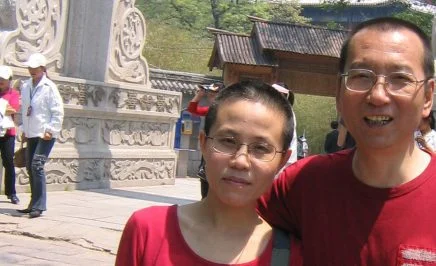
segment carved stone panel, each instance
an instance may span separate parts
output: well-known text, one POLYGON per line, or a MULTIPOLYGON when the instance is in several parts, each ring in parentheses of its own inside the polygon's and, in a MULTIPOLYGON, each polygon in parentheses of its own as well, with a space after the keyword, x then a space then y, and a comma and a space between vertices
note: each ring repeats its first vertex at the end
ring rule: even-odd
POLYGON ((171 114, 179 117, 180 109, 180 104, 181 98, 179 94, 175 95, 176 94, 166 91, 161 91, 151 90, 141 91, 133 89, 122 88, 106 85, 102 83, 78 83, 56 80, 56 83, 66 106, 71 105, 76 106, 96 108, 110 110, 110 109, 144 111, 171 114))
POLYGON ((14 8, 16 23, 17 28, 9 31, 0 31, 0 46, 2 53, 0 53, 0 63, 20 67, 25 67, 24 63, 32 53, 39 52, 45 55, 48 63, 47 67, 50 71, 59 72, 64 63, 61 49, 63 44, 64 37, 68 16, 68 4, 69 0, 16 0, 14 8))
POLYGON ((145 84, 149 87, 148 66, 145 59, 142 54, 146 31, 145 20, 141 12, 134 6, 135 0, 121 0, 116 2, 113 13, 112 20, 112 28, 111 33, 109 58, 108 66, 109 66, 105 81, 110 82, 126 82, 140 84, 145 84))
POLYGON ((105 120, 102 130, 103 139, 106 144, 116 146, 122 145, 133 146, 141 146, 164 147, 169 147, 169 131, 171 127, 169 123, 157 123, 141 122, 131 121, 109 120, 105 120))
MULTIPOLYGON (((162 158, 150 159, 130 158, 98 159, 81 159, 77 158, 71 159, 52 159, 48 160, 45 168, 47 186, 71 185, 78 187, 85 188, 94 186, 99 183, 109 185, 112 183, 119 183, 129 181, 144 182, 144 184, 161 180, 173 180, 175 172, 175 162, 174 158, 170 158, 166 159, 162 158)), ((29 185, 29 178, 24 167, 17 170, 17 187, 29 185)), ((103 184, 98 187, 104 187, 103 184)))

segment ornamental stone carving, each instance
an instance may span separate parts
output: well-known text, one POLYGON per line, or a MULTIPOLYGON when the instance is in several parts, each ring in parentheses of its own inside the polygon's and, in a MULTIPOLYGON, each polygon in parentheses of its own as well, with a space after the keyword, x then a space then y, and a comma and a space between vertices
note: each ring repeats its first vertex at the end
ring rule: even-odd
POLYGON ((116 81, 129 82, 139 84, 148 84, 148 66, 145 59, 142 56, 143 47, 145 38, 146 28, 145 20, 142 14, 134 5, 135 1, 131 0, 122 0, 116 1, 116 5, 114 8, 111 37, 112 46, 109 53, 110 59, 109 58, 108 71, 106 77, 106 81, 116 81))
MULTIPOLYGON (((39 52, 43 53, 46 57, 48 63, 47 68, 51 71, 58 72, 63 66, 64 62, 64 58, 61 50, 63 42, 67 21, 68 4, 69 0, 19 0, 15 1, 8 1, 16 4, 8 6, 15 9, 10 11, 16 14, 11 17, 15 19, 16 28, 8 31, 4 31, 3 27, 1 28, 0 39, 0 46, 2 53, 0 53, 0 64, 7 64, 12 66, 25 67, 24 63, 32 53, 39 52)), ((10 21, 6 27, 10 27, 11 23, 10 21)))
MULTIPOLYGON (((113 1, 101 0, 0 0, 0 11, 8 14, 0 14, 0 63, 12 66, 14 70, 14 78, 28 78, 28 71, 24 63, 33 52, 41 52, 47 57, 48 63, 47 68, 49 77, 56 83, 64 103, 65 116, 62 128, 45 166, 47 189, 52 190, 99 188, 169 184, 174 184, 177 154, 174 150, 175 124, 181 113, 181 92, 151 89, 148 74, 148 66, 141 54, 145 37, 145 21, 139 10, 134 7, 135 0, 117 0, 113 1)), ((29 192, 29 178, 25 168, 16 168, 18 192, 29 192)), ((18 136, 17 143, 22 140, 18 136)))
MULTIPOLYGON (((46 181, 48 185, 54 185, 77 184, 85 182, 97 183, 113 181, 119 182, 132 180, 136 181, 173 179, 175 168, 175 164, 174 160, 168 159, 81 159, 50 159, 45 168, 46 174, 46 181)), ((17 169, 17 181, 18 185, 29 185, 29 178, 24 168, 17 169)))
POLYGON ((58 88, 65 104, 87 107, 94 107, 112 109, 119 109, 143 111, 165 113, 178 115, 180 112, 180 97, 177 95, 159 92, 155 90, 146 90, 140 91, 132 89, 120 88, 101 83, 89 84, 67 82, 57 81, 58 88))
POLYGON ((62 129, 58 138, 58 142, 61 143, 87 144, 96 144, 97 142, 96 135, 97 137, 99 132, 98 127, 98 120, 90 118, 67 117, 64 120, 62 129))
POLYGON ((106 120, 103 129, 103 138, 105 143, 116 146, 120 145, 137 146, 170 146, 169 141, 169 137, 170 123, 152 123, 127 121, 106 120))

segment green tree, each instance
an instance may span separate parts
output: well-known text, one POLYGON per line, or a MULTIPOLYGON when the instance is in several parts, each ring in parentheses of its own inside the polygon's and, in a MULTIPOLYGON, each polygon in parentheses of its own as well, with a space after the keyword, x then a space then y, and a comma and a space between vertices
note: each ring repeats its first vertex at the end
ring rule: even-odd
POLYGON ((430 38, 432 34, 432 25, 433 17, 435 17, 431 14, 419 12, 413 10, 409 10, 407 11, 398 13, 393 16, 399 18, 406 20, 415 24, 421 28, 430 38))
POLYGON ((137 6, 143 13, 147 20, 152 20, 156 22, 188 30, 196 34, 203 36, 207 36, 206 26, 241 33, 250 31, 252 26, 251 22, 247 18, 248 15, 255 16, 270 20, 286 22, 294 22, 305 23, 309 20, 300 16, 300 7, 296 2, 282 3, 269 3, 265 1, 239 0, 211 0, 207 1, 203 0, 145 0, 137 2, 137 6))

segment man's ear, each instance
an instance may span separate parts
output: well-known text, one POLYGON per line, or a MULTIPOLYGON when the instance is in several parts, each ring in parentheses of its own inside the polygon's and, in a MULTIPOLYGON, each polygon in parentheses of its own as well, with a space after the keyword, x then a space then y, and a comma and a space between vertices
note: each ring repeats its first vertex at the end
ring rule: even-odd
POLYGON ((425 95, 423 96, 425 97, 424 100, 423 117, 428 117, 433 106, 433 102, 434 92, 435 81, 434 79, 430 79, 429 81, 428 79, 426 86, 427 86, 424 91, 425 95))
POLYGON ((335 101, 336 99, 336 109, 339 115, 341 114, 342 108, 342 90, 343 90, 342 86, 343 86, 342 78, 338 73, 337 85, 335 101))

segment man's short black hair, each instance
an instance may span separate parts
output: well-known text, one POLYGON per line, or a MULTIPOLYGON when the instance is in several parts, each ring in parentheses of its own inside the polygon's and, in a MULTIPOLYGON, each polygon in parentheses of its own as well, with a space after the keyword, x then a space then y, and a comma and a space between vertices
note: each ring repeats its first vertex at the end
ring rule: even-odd
POLYGON ((424 48, 423 61, 423 69, 426 77, 431 79, 434 75, 434 64, 432 52, 431 43, 428 37, 419 27, 412 23, 398 18, 392 17, 381 17, 365 21, 357 25, 351 32, 348 38, 344 43, 341 49, 340 59, 339 64, 339 73, 345 73, 345 66, 347 62, 349 50, 349 45, 352 39, 356 34, 364 29, 374 29, 382 31, 390 31, 400 29, 407 29, 417 34, 422 43, 424 48))

